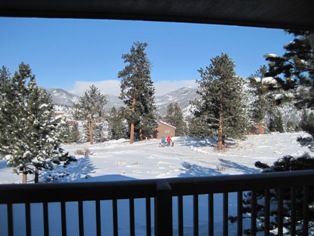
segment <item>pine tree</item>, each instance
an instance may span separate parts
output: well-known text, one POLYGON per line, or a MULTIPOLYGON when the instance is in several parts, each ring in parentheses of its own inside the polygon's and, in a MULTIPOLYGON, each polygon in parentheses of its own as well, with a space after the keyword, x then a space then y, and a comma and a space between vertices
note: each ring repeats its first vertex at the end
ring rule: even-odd
POLYGON ((104 107, 107 102, 106 96, 102 94, 101 93, 98 88, 93 85, 80 97, 79 102, 74 104, 74 118, 79 119, 87 121, 87 125, 88 139, 91 144, 93 144, 94 136, 94 130, 96 121, 99 121, 103 119, 104 115, 104 107))
MULTIPOLYGON (((282 223, 286 233, 283 235, 291 235, 292 227, 292 220, 295 224, 295 235, 303 235, 304 220, 304 190, 300 187, 297 186, 293 189, 294 195, 293 197, 291 189, 280 189, 283 190, 279 195, 279 189, 274 188, 268 191, 270 203, 271 206, 278 206, 279 196, 283 199, 284 205, 281 213, 284 220, 282 223), (294 203, 295 213, 293 217, 291 208, 294 203)), ((267 164, 259 161, 255 163, 255 167, 262 169, 262 173, 279 172, 287 171, 288 172, 302 170, 314 170, 314 158, 306 153, 299 157, 295 157, 288 155, 279 159, 270 166, 267 164)), ((256 205, 255 209, 257 210, 256 214, 258 223, 255 231, 262 233, 265 229, 265 217, 264 217, 266 209, 265 200, 265 191, 256 191, 256 205)), ((314 203, 314 192, 313 188, 309 188, 308 197, 309 202, 306 203, 306 208, 309 209, 307 213, 308 225, 313 225, 314 221, 314 209, 311 207, 314 203)), ((250 217, 252 210, 252 192, 245 192, 243 198, 243 204, 242 208, 243 217, 250 217)), ((279 226, 278 217, 278 209, 271 207, 270 212, 272 220, 271 221, 271 231, 279 226)), ((251 231, 248 227, 244 229, 244 234, 251 235, 251 231)), ((263 233, 273 235, 273 231, 263 233)), ((229 219, 237 220, 235 218, 231 217, 229 219)))
POLYGON ((276 111, 271 114, 271 118, 269 124, 269 130, 272 132, 278 132, 283 133, 284 131, 283 121, 281 112, 278 110, 276 111))
POLYGON ((43 169, 53 169, 53 163, 67 160, 67 154, 63 154, 63 150, 59 147, 62 140, 60 129, 60 120, 54 118, 53 111, 53 106, 50 98, 45 91, 39 88, 36 83, 35 78, 28 64, 21 63, 17 72, 10 79, 2 70, 1 75, 1 80, 5 83, 1 86, 0 121, 0 150, 1 158, 6 158, 9 166, 14 167, 15 174, 23 173, 23 183, 27 183, 27 174, 35 174, 35 183, 38 182, 39 171, 43 169))
POLYGON ((208 136, 213 135, 213 133, 210 129, 210 126, 207 121, 205 116, 203 116, 200 114, 199 113, 197 114, 194 113, 194 117, 193 117, 187 122, 189 123, 188 132, 189 136, 193 137, 204 138, 208 136))
POLYGON ((167 111, 166 115, 163 120, 168 123, 176 127, 176 136, 182 136, 186 134, 187 130, 186 123, 185 123, 182 111, 178 103, 177 102, 175 103, 170 103, 167 107, 167 111))
POLYGON ((171 102, 167 107, 167 109, 165 117, 162 119, 166 122, 172 125, 174 125, 171 123, 174 123, 174 103, 171 102))
POLYGON ((273 112, 273 108, 277 110, 276 106, 276 102, 274 98, 274 93, 281 92, 277 82, 272 78, 266 77, 267 71, 267 67, 264 65, 259 68, 254 75, 249 76, 250 84, 252 90, 251 91, 256 98, 251 105, 252 108, 251 113, 251 117, 254 123, 258 125, 258 130, 259 134, 263 134, 264 127, 269 126, 271 122, 278 118, 277 115, 273 112))
POLYGON ((313 138, 314 136, 314 113, 307 114, 309 113, 305 110, 307 109, 303 109, 303 111, 301 123, 300 125, 302 129, 312 135, 313 138))
POLYGON ((305 31, 285 30, 290 34, 294 35, 295 39, 290 42, 283 47, 287 51, 281 56, 270 54, 266 54, 265 57, 269 64, 267 76, 271 76, 276 78, 280 83, 283 89, 287 90, 293 88, 298 84, 308 87, 307 94, 302 93, 302 97, 299 97, 299 106, 305 106, 312 107, 314 104, 314 69, 313 71, 314 63, 314 45, 311 45, 311 40, 309 40, 310 35, 314 33, 309 31, 305 31))
POLYGON ((154 133, 157 126, 155 99, 154 94, 155 94, 155 90, 151 76, 151 64, 145 51, 147 43, 136 42, 132 46, 129 54, 122 55, 122 59, 124 59, 124 63, 127 63, 124 69, 119 72, 118 76, 121 80, 120 86, 121 90, 120 99, 122 99, 125 105, 124 110, 124 116, 128 121, 130 128, 130 143, 133 144, 135 132, 139 134, 141 140, 143 136, 150 137, 154 133))
POLYGON ((63 142, 66 143, 76 143, 80 141, 80 135, 78 127, 78 123, 76 122, 73 123, 75 124, 70 124, 73 122, 65 122, 65 124, 63 126, 63 131, 64 135, 63 142))
POLYGON ((196 82, 199 84, 197 92, 201 96, 201 100, 193 102, 194 108, 193 112, 197 120, 206 121, 201 124, 207 124, 206 128, 210 134, 218 135, 218 149, 221 150, 223 145, 223 137, 227 136, 235 138, 242 138, 245 132, 247 120, 245 106, 243 101, 242 80, 236 76, 234 69, 235 66, 233 62, 226 53, 211 59, 211 64, 205 69, 200 68, 199 72, 202 78, 196 82))
POLYGON ((110 139, 116 139, 125 138, 126 136, 126 126, 123 121, 123 117, 121 113, 121 112, 117 111, 115 107, 113 107, 110 112, 110 114, 108 118, 108 127, 109 131, 110 139))

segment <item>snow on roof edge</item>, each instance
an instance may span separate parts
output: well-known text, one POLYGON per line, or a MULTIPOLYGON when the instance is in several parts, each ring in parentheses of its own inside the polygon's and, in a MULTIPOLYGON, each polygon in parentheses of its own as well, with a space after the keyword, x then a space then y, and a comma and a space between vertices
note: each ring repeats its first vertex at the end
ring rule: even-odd
POLYGON ((161 120, 158 122, 161 123, 171 127, 175 129, 177 128, 161 120))

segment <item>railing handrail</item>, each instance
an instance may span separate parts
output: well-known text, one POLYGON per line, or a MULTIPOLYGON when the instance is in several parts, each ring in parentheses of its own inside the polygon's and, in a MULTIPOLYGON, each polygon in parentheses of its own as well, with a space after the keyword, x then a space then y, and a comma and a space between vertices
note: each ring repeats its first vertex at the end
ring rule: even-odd
POLYGON ((297 187, 301 181, 303 185, 314 186, 314 170, 304 170, 302 171, 274 172, 258 174, 232 175, 203 177, 174 178, 162 179, 138 180, 107 182, 71 183, 27 184, 0 184, 0 203, 21 203, 77 201, 136 198, 151 197, 156 196, 157 189, 160 184, 168 183, 171 188, 171 192, 172 196, 227 192, 232 192, 250 190, 256 190, 266 188, 284 187, 288 185, 290 187, 297 187))

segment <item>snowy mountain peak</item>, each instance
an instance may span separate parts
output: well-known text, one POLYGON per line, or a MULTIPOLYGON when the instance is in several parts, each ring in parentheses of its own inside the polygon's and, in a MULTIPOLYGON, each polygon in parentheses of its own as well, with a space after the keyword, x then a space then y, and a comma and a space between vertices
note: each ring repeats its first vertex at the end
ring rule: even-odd
POLYGON ((78 96, 59 88, 46 88, 47 93, 50 95, 52 100, 54 104, 58 105, 71 106, 79 100, 78 96))

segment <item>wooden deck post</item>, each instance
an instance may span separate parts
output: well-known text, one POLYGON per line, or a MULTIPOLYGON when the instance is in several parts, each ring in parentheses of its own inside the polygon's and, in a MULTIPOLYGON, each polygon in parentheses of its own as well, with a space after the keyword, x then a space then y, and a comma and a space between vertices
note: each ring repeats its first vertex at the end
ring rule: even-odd
POLYGON ((156 188, 155 209, 155 235, 158 236, 171 236, 173 235, 172 214, 172 200, 171 187, 167 181, 168 180, 161 180, 157 182, 156 188))

